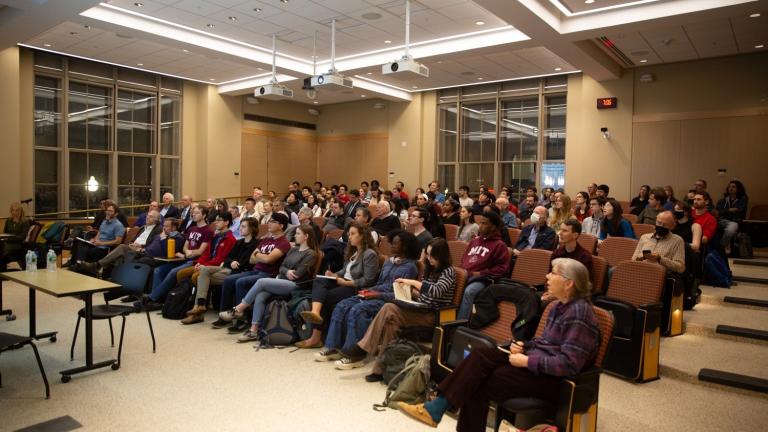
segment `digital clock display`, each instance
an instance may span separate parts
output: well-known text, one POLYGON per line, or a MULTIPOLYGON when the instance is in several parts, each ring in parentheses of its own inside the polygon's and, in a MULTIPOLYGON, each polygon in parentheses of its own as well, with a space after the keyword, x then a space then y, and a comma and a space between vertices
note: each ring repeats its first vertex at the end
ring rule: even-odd
POLYGON ((617 98, 615 97, 612 97, 608 98, 598 98, 597 101, 597 109, 610 109, 617 108, 617 98))

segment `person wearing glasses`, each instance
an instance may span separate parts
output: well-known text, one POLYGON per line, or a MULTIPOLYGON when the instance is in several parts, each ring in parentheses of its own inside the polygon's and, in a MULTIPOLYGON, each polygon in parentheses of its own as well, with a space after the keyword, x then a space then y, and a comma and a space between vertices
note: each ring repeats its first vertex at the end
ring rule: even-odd
POLYGON ((426 246, 433 238, 432 234, 425 228, 424 224, 429 221, 430 215, 426 209, 419 207, 413 210, 409 216, 408 222, 412 229, 412 233, 415 235, 419 245, 419 249, 423 250, 426 246))
POLYGON ((472 350, 453 372, 438 385, 438 397, 426 403, 415 405, 399 402, 400 411, 417 420, 434 427, 440 422, 445 412, 452 408, 460 409, 457 430, 464 431, 484 431, 490 402, 521 397, 530 397, 556 403, 559 395, 561 379, 574 375, 590 364, 597 353, 600 339, 597 319, 589 300, 591 286, 587 268, 578 261, 566 257, 552 261, 553 270, 547 275, 547 290, 557 301, 548 316, 542 335, 527 342, 513 341, 508 348, 479 348, 472 350))

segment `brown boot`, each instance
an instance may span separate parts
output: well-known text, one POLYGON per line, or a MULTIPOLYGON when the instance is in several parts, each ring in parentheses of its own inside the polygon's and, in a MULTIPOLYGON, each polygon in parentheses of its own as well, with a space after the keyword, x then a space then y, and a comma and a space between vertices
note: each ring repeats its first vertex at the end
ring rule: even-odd
POLYGON ((204 316, 201 312, 200 314, 196 314, 190 315, 185 318, 181 320, 181 323, 187 325, 192 324, 199 323, 204 321, 204 316))
POLYGON ((195 305, 192 309, 186 312, 187 316, 206 313, 207 309, 206 306, 202 305, 195 305))

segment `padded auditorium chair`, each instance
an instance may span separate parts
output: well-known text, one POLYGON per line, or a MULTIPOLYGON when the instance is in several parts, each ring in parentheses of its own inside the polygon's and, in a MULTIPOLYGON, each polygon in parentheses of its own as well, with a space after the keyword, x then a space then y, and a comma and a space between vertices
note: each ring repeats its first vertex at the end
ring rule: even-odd
MULTIPOLYGON (((105 304, 92 306, 92 320, 108 320, 110 330, 111 346, 114 347, 114 336, 111 318, 122 317, 122 322, 118 352, 117 362, 112 365, 112 369, 116 370, 120 368, 126 318, 134 311, 133 306, 115 305, 109 304, 109 301, 128 294, 134 294, 143 292, 152 269, 149 265, 133 262, 122 264, 114 269, 111 276, 112 282, 121 285, 122 289, 114 291, 108 291, 104 293, 105 304)), ((85 308, 81 308, 78 312, 78 317, 71 347, 70 356, 74 360, 74 350, 81 319, 85 318, 85 308)), ((148 308, 145 312, 152 340, 153 354, 156 350, 156 342, 148 308)))
POLYGON ((592 294, 594 296, 603 294, 605 290, 605 282, 607 274, 608 264, 605 258, 598 256, 592 256, 592 270, 591 274, 592 294))
POLYGON ((137 237, 139 232, 142 228, 140 227, 131 227, 126 229, 125 235, 123 240, 123 244, 130 244, 134 242, 137 237))
POLYGON ((461 301, 468 276, 468 272, 457 265, 453 266, 456 278, 456 285, 453 297, 450 305, 440 307, 436 311, 435 322, 435 326, 439 326, 442 323, 456 320, 456 314, 461 301))
POLYGON ((462 260, 467 247, 469 243, 459 240, 455 240, 451 241, 447 241, 450 253, 451 258, 454 265, 461 266, 462 260))
POLYGON ((685 282, 682 275, 676 273, 668 272, 665 281, 662 303, 663 304, 661 328, 663 336, 677 336, 683 334, 683 317, 685 289, 685 282))
POLYGON ((326 239, 331 238, 336 240, 340 240, 343 234, 343 230, 341 229, 333 229, 335 230, 331 230, 326 233, 326 239))
POLYGON ((595 254, 597 247, 597 237, 591 234, 587 233, 580 233, 577 241, 581 246, 591 254, 595 254))
POLYGON ((316 217, 313 217, 312 219, 315 224, 321 229, 323 228, 326 222, 326 220, 324 217, 320 216, 316 217))
POLYGON ((605 370, 621 377, 638 382, 646 382, 659 378, 659 354, 662 305, 662 293, 665 281, 665 268, 659 264, 637 261, 624 261, 615 266, 606 295, 596 298, 594 304, 613 313, 615 320, 615 329, 610 349, 605 358, 605 370))
POLYGON ((268 224, 261 224, 259 225, 258 238, 260 239, 267 235, 268 233, 268 224))
POLYGON ((378 250, 379 254, 385 255, 387 256, 391 256, 391 245, 387 237, 385 236, 380 236, 379 239, 378 250))
POLYGON ((622 237, 607 237, 601 244, 599 248, 598 256, 604 257, 607 261, 609 266, 613 267, 625 260, 631 260, 637 245, 638 241, 634 239, 622 237))
MULTIPOLYGON (((507 419, 513 423, 517 420, 522 420, 516 416, 524 416, 537 423, 545 422, 556 425, 560 431, 566 432, 587 431, 596 431, 600 375, 604 359, 612 338, 614 329, 614 318, 611 313, 601 308, 593 306, 600 331, 600 342, 597 354, 592 365, 581 371, 576 376, 563 379, 560 386, 559 399, 556 406, 546 401, 533 398, 515 398, 497 402, 496 417, 496 427, 497 431, 502 419, 507 419)), ((554 307, 554 303, 550 303, 543 313, 536 332, 536 336, 540 336, 543 332, 549 312, 554 307)))
POLYGON ((523 283, 531 287, 539 286, 546 283, 546 276, 549 272, 552 251, 540 249, 527 249, 520 252, 517 257, 515 265, 510 278, 514 281, 523 283))
POLYGON ((516 228, 507 228, 510 240, 510 245, 514 248, 518 241, 520 236, 521 230, 516 228))
POLYGON ((458 234, 459 228, 457 225, 453 224, 445 224, 444 226, 446 234, 446 240, 449 241, 454 241, 458 239, 458 234))
POLYGON ((638 219, 637 215, 629 213, 629 209, 625 207, 623 207, 624 211, 627 213, 623 213, 622 216, 625 219, 630 223, 632 224, 636 224, 638 219))
POLYGON ((638 239, 644 234, 651 234, 655 232, 655 225, 645 224, 641 224, 633 223, 632 226, 636 236, 638 239))

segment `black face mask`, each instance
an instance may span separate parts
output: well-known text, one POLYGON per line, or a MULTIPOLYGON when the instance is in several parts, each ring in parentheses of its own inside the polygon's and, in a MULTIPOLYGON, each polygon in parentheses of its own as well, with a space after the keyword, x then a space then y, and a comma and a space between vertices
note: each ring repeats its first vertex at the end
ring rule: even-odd
POLYGON ((681 219, 685 217, 685 212, 683 211, 674 211, 673 213, 676 219, 681 219))
POLYGON ((662 226, 656 225, 655 228, 655 233, 657 237, 664 237, 668 235, 670 231, 669 228, 664 227, 662 226))

